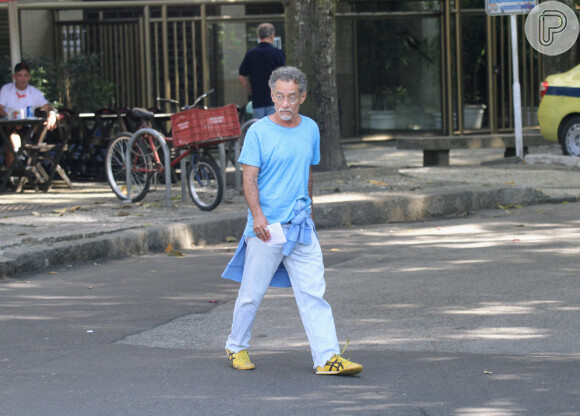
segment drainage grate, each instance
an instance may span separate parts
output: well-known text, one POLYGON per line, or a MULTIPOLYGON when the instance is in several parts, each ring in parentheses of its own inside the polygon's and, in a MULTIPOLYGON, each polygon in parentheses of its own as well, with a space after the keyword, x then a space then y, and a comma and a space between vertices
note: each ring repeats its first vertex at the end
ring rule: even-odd
POLYGON ((26 211, 37 210, 43 208, 43 206, 42 205, 32 204, 0 204, 0 212, 5 212, 26 211))

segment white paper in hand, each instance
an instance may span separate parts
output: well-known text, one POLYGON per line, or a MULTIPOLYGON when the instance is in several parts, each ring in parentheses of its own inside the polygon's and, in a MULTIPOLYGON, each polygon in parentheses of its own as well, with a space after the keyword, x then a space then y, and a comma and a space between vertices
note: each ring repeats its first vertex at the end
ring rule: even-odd
POLYGON ((282 227, 280 223, 275 223, 273 224, 269 224, 267 227, 271 237, 269 241, 268 241, 264 243, 268 246, 284 243, 287 241, 284 234, 282 227))

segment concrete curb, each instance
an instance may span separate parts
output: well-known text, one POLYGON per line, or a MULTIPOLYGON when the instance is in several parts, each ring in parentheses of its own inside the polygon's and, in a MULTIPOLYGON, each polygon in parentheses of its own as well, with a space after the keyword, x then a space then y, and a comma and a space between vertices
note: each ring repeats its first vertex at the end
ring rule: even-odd
POLYGON ((170 244, 176 249, 190 248, 194 245, 201 246, 208 244, 217 244, 225 241, 227 237, 233 235, 240 236, 246 223, 246 217, 241 215, 214 222, 173 223, 163 226, 117 231, 95 237, 78 240, 58 242, 50 245, 23 253, 18 253, 18 249, 6 252, 0 258, 0 278, 19 274, 37 272, 53 266, 81 263, 140 255, 152 252, 162 252, 170 244))
MULTIPOLYGON (((55 242, 24 253, 19 252, 18 248, 6 251, 0 258, 0 278, 41 271, 49 267, 106 260, 157 252, 161 252, 170 244, 176 249, 183 249, 210 244, 224 243, 228 237, 239 238, 247 221, 245 211, 212 221, 175 222, 167 225, 147 228, 142 227, 68 241, 55 242)), ((513 187, 505 188, 460 186, 419 192, 413 195, 395 192, 388 195, 370 196, 364 200, 316 204, 314 213, 317 228, 348 227, 358 225, 382 224, 392 222, 408 222, 425 220, 440 217, 448 217, 466 215, 472 211, 512 204, 523 205, 550 202, 548 197, 541 192, 530 187, 513 187)))
POLYGON ((576 157, 561 155, 539 155, 526 155, 525 162, 529 164, 536 164, 557 165, 561 165, 571 167, 580 167, 580 158, 576 157))

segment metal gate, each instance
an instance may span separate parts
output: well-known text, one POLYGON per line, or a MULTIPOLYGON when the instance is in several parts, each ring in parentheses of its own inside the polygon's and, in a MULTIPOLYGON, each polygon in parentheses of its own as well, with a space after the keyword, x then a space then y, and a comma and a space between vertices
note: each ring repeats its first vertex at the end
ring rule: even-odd
POLYGON ((115 84, 115 102, 117 107, 132 106, 144 106, 146 102, 144 95, 145 87, 143 46, 143 39, 142 20, 138 21, 117 21, 113 23, 103 22, 58 22, 56 38, 58 59, 65 62, 77 54, 97 53, 100 57, 103 78, 115 84))
POLYGON ((153 99, 157 97, 170 98, 177 100, 183 104, 190 103, 200 89, 197 81, 200 70, 196 51, 200 50, 199 37, 199 25, 194 21, 171 22, 166 25, 162 22, 150 22, 150 30, 146 33, 144 19, 140 18, 136 20, 107 22, 59 22, 56 41, 60 59, 65 62, 76 54, 98 53, 101 58, 103 77, 116 85, 115 100, 118 107, 148 107, 154 105, 153 99), (151 40, 146 41, 146 36, 150 33, 151 40))
MULTIPOLYGON (((450 9, 445 19, 450 42, 445 52, 449 58, 444 68, 446 92, 444 96, 446 112, 446 133, 463 133, 471 130, 466 124, 466 114, 465 105, 470 103, 470 88, 466 84, 473 81, 473 74, 467 69, 469 65, 475 65, 473 61, 482 57, 480 72, 480 96, 477 102, 485 106, 485 119, 482 131, 496 133, 514 129, 512 74, 512 64, 509 16, 495 17, 487 16, 484 10, 478 9, 463 10, 459 9, 450 9), (477 49, 465 43, 473 41, 471 33, 466 33, 466 28, 471 31, 477 23, 485 28, 484 43, 477 49), (465 52, 477 53, 466 58, 465 52)), ((524 31, 525 16, 518 16, 518 50, 519 56, 523 127, 537 126, 537 107, 539 103, 539 85, 544 76, 542 56, 527 44, 524 31)))

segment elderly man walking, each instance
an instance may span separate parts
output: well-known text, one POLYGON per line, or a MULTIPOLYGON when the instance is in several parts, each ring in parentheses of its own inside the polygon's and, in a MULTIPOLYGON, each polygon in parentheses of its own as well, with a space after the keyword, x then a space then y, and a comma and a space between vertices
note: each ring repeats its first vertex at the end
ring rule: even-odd
POLYGON ((269 286, 292 287, 305 331, 309 341, 316 374, 353 375, 362 371, 362 366, 343 358, 340 353, 331 306, 323 299, 325 288, 323 259, 312 216, 312 166, 320 162, 320 136, 317 124, 311 119, 299 114, 299 108, 306 98, 307 80, 303 72, 293 67, 280 67, 272 73, 269 82, 275 113, 254 123, 247 132, 239 161, 243 166, 243 186, 249 210, 246 228, 235 255, 224 272, 223 277, 241 282, 233 316, 231 332, 226 343, 226 351, 234 368, 242 370, 255 369, 248 352, 252 329, 258 308, 269 286), (276 228, 281 229, 286 241, 271 244, 276 228))

